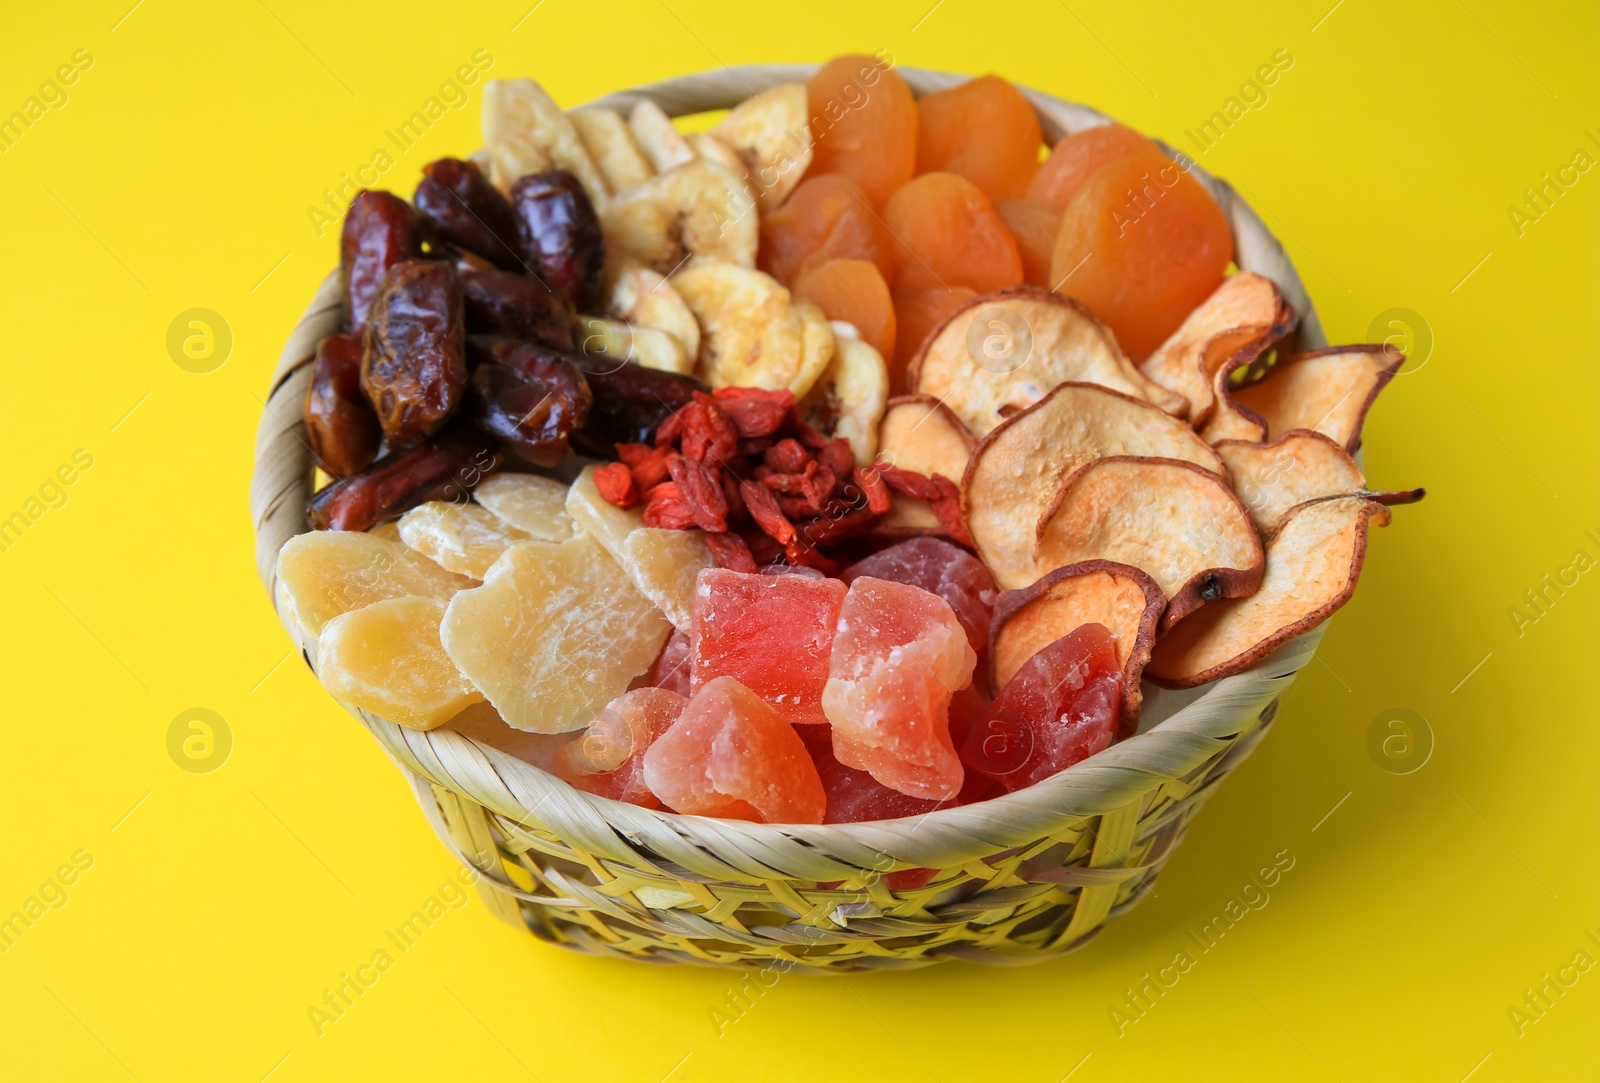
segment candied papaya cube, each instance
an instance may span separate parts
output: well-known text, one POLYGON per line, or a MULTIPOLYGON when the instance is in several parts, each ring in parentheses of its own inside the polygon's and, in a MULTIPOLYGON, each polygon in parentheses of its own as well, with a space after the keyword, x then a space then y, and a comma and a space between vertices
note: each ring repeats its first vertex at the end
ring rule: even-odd
POLYGON ((409 596, 423 596, 448 599, 459 590, 476 585, 473 579, 450 572, 400 542, 377 534, 337 531, 316 531, 291 538, 280 550, 275 576, 301 627, 311 636, 320 636, 326 623, 335 617, 387 599, 409 596))
POLYGON ((829 661, 846 585, 834 579, 745 573, 724 569, 702 571, 696 585, 691 638, 691 683, 696 690, 718 677, 733 677, 768 702, 787 721, 793 724, 826 724, 821 695, 829 677, 829 661))
POLYGON ((951 803, 915 798, 883 785, 866 772, 841 764, 834 753, 832 731, 819 727, 802 727, 797 730, 811 755, 826 795, 826 823, 846 823, 920 816, 951 803))
POLYGON ((688 701, 682 696, 665 688, 645 687, 628 691, 607 705, 594 722, 557 751, 552 762, 553 773, 575 787, 602 796, 647 807, 659 807, 659 801, 644 782, 641 763, 646 750, 678 719, 688 701))
POLYGON ((686 632, 675 630, 666 642, 644 679, 649 686, 667 689, 677 693, 686 699, 692 694, 691 679, 691 638, 686 632))
POLYGON ((438 598, 414 596, 388 599, 336 616, 323 627, 318 650, 318 676, 325 688, 338 699, 403 726, 428 730, 455 717, 467 706, 484 698, 443 650, 439 630, 447 602, 438 598))
POLYGON ((946 600, 921 588, 862 575, 851 584, 840 611, 822 704, 833 729, 835 755, 845 765, 869 772, 879 783, 914 797, 941 802, 956 797, 963 785, 963 770, 949 734, 949 707, 954 693, 970 684, 976 660, 966 632, 946 600))
POLYGON ((949 604, 966 633, 974 652, 981 657, 986 650, 997 587, 987 567, 969 552, 940 538, 925 536, 910 539, 882 550, 846 568, 840 578, 848 584, 862 575, 917 587, 943 598, 949 604))
POLYGON ((643 776, 651 792, 674 812, 773 823, 822 823, 827 800, 817 770, 797 732, 767 701, 732 677, 716 677, 700 687, 673 724, 643 753, 643 776))
POLYGON ((1117 728, 1122 694, 1122 674, 1111 634, 1102 624, 1090 623, 1047 645, 1028 660, 1002 689, 964 741, 960 755, 967 764, 1013 791, 1028 787, 1110 746, 1117 728))

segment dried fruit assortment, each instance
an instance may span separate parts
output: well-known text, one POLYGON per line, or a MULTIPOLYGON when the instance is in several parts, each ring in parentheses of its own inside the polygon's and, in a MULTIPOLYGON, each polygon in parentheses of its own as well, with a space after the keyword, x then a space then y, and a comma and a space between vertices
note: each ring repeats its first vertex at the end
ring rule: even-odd
MULTIPOLYGON (((313 532, 288 541, 278 558, 278 596, 316 643, 320 679, 346 703, 419 730, 446 725, 599 796, 672 812, 784 823, 837 823, 911 816, 1032 786, 1137 732, 1145 685, 1187 688, 1238 672, 1330 615, 1352 595, 1372 527, 1423 490, 1374 491, 1354 458, 1367 410, 1404 360, 1387 345, 1290 352, 1297 317, 1271 279, 1236 268, 1229 222, 1198 179, 1148 138, 1114 124, 1073 132, 1042 156, 1040 123, 1021 91, 992 74, 917 99, 889 63, 845 55, 799 82, 755 93, 709 130, 683 133, 656 103, 565 112, 529 79, 486 86, 482 153, 427 164, 411 201, 369 190, 353 200, 342 233, 343 328, 317 347, 305 409, 306 439, 327 479, 307 507, 313 532)), ((933 871, 911 869, 890 886, 919 886, 933 871)))

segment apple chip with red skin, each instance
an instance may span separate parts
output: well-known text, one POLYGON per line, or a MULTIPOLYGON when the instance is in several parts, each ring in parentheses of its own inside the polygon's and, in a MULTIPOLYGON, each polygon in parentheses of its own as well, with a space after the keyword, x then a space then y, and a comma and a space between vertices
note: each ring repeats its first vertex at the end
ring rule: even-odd
POLYGON ((1098 622, 1111 632, 1123 673, 1123 683, 1120 736, 1133 734, 1142 707, 1141 672, 1150 658, 1159 620, 1166 605, 1166 596, 1154 579, 1136 567, 1105 560, 1090 560, 1056 569, 1028 587, 1002 593, 996 602, 991 630, 989 651, 993 691, 997 694, 1033 654, 1085 624, 1098 622))
POLYGON ((1157 642, 1144 676, 1164 688, 1188 688, 1243 671, 1292 638, 1319 625, 1350 599, 1363 566, 1369 525, 1385 526, 1390 520, 1389 508, 1360 496, 1342 496, 1309 502, 1293 510, 1266 548, 1266 570, 1259 591, 1247 598, 1214 602, 1178 623, 1157 642))
POLYGON ((1228 277, 1141 366, 1146 376, 1183 397, 1188 403, 1187 417, 1196 428, 1206 423, 1216 403, 1212 383, 1215 371, 1244 351, 1255 357, 1294 327, 1295 315, 1272 280, 1245 270, 1228 277))
POLYGON ((1216 450, 1232 475, 1233 485, 1262 536, 1268 538, 1275 533, 1291 510, 1308 501, 1340 495, 1362 496, 1385 505, 1416 503, 1426 494, 1424 489, 1378 492, 1368 491, 1363 471, 1350 455, 1330 438, 1313 430, 1295 429, 1268 443, 1228 440, 1217 443, 1216 450))
POLYGON ((1403 364, 1405 357, 1388 344, 1365 344, 1327 348, 1297 355, 1278 362, 1259 380, 1234 389, 1229 386, 1232 374, 1256 360, 1240 354, 1217 370, 1215 378, 1216 410, 1201 432, 1213 445, 1227 438, 1259 442, 1273 439, 1293 429, 1310 429, 1325 434, 1351 454, 1359 447, 1362 425, 1374 400, 1403 364))

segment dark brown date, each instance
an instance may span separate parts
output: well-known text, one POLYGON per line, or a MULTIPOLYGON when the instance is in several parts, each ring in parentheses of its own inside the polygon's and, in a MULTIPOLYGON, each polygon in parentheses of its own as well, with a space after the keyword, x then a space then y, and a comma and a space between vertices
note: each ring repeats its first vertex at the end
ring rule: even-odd
POLYGON ((485 271, 462 275, 468 333, 499 335, 538 343, 569 353, 575 343, 575 314, 565 295, 528 276, 499 271, 485 271))
POLYGON ((604 245, 597 213, 577 178, 564 170, 553 170, 521 177, 511 188, 510 196, 516 215, 520 241, 529 271, 566 295, 580 313, 597 313, 600 299, 600 279, 604 258, 604 245))
POLYGON ((592 406, 592 395, 589 385, 573 360, 563 354, 525 342, 490 336, 474 336, 469 340, 468 351, 472 372, 465 414, 480 428, 502 439, 510 449, 537 465, 553 466, 568 452, 570 432, 584 425, 592 406))
POLYGON ((501 460, 492 437, 468 426, 454 426, 417 447, 387 455, 361 474, 335 481, 314 494, 308 504, 308 516, 314 528, 361 531, 397 516, 433 498, 465 503, 472 488, 498 466, 501 460))
POLYGON ((432 227, 438 239, 461 247, 504 269, 521 270, 525 267, 519 250, 517 217, 506 197, 494 187, 474 162, 445 158, 426 165, 413 199, 417 209, 432 227))
POLYGON ((497 270, 492 263, 478 255, 450 242, 434 239, 429 241, 426 247, 427 258, 448 262, 454 265, 458 273, 464 275, 475 272, 497 270))
POLYGON ((466 384, 464 299, 459 279, 451 264, 428 260, 407 260, 392 267, 376 297, 366 332, 360 377, 362 389, 373 406, 391 448, 410 447, 437 430, 459 405, 466 384))
POLYGON ((344 293, 344 330, 360 333, 365 326, 372 301, 389 269, 397 263, 421 254, 419 223, 412 207, 402 199, 386 191, 366 190, 357 193, 348 210, 341 233, 341 277, 344 293))
POLYGON ((382 437, 381 427, 371 405, 362 392, 360 378, 363 346, 360 336, 352 334, 335 334, 319 343, 304 411, 308 439, 319 464, 331 475, 341 478, 355 474, 366 468, 375 457, 382 437))
POLYGON ((614 443, 653 443, 658 426, 680 408, 691 401, 694 392, 709 390, 702 382, 691 377, 648 368, 631 362, 621 363, 602 357, 573 357, 574 361, 584 373, 594 394, 594 405, 587 424, 576 438, 582 449, 593 452, 607 452, 614 443))

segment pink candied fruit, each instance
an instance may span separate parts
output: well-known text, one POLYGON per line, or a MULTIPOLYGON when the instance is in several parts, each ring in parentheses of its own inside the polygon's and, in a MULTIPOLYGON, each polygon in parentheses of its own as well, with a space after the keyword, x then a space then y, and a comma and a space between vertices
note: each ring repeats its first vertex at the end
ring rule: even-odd
POLYGON ((910 796, 939 802, 955 798, 963 786, 963 768, 949 734, 949 708, 953 693, 969 685, 977 659, 965 632, 947 601, 920 588, 861 575, 851 584, 840 611, 822 705, 833 727, 834 753, 842 764, 869 772, 879 783, 910 796))
POLYGON ((773 823, 822 823, 827 799, 818 773, 798 733, 763 698, 731 677, 716 677, 702 685, 670 728, 643 753, 643 776, 651 792, 674 812, 773 823))
POLYGON ((821 703, 839 614, 848 588, 838 580, 794 575, 749 574, 725 569, 707 569, 698 576, 693 609, 691 657, 692 687, 698 690, 717 677, 732 677, 767 701, 790 724, 827 724, 821 703))
POLYGON ((1110 746, 1118 724, 1123 679, 1111 634, 1102 624, 1086 624, 1041 649, 1022 666, 1000 692, 962 745, 962 761, 1013 791, 1028 787, 1110 746))
POLYGON ((653 808, 660 804, 641 776, 644 753, 680 716, 688 701, 681 695, 665 688, 643 687, 629 691, 613 700, 585 730, 555 752, 552 763, 553 773, 575 787, 600 796, 653 808))
POLYGON ((973 650, 981 657, 986 649, 997 586, 988 569, 977 557, 942 539, 929 536, 910 539, 882 550, 846 568, 840 576, 848 584, 863 575, 917 587, 941 597, 950 605, 967 634, 973 650))
POLYGON ((692 695, 691 680, 691 640, 687 634, 675 630, 666 642, 644 679, 645 685, 667 689, 677 693, 686 699, 692 695))
POLYGON ((834 754, 831 731, 818 727, 807 727, 798 730, 812 758, 826 794, 826 823, 848 823, 923 815, 950 803, 915 798, 883 785, 866 772, 841 764, 834 754))

